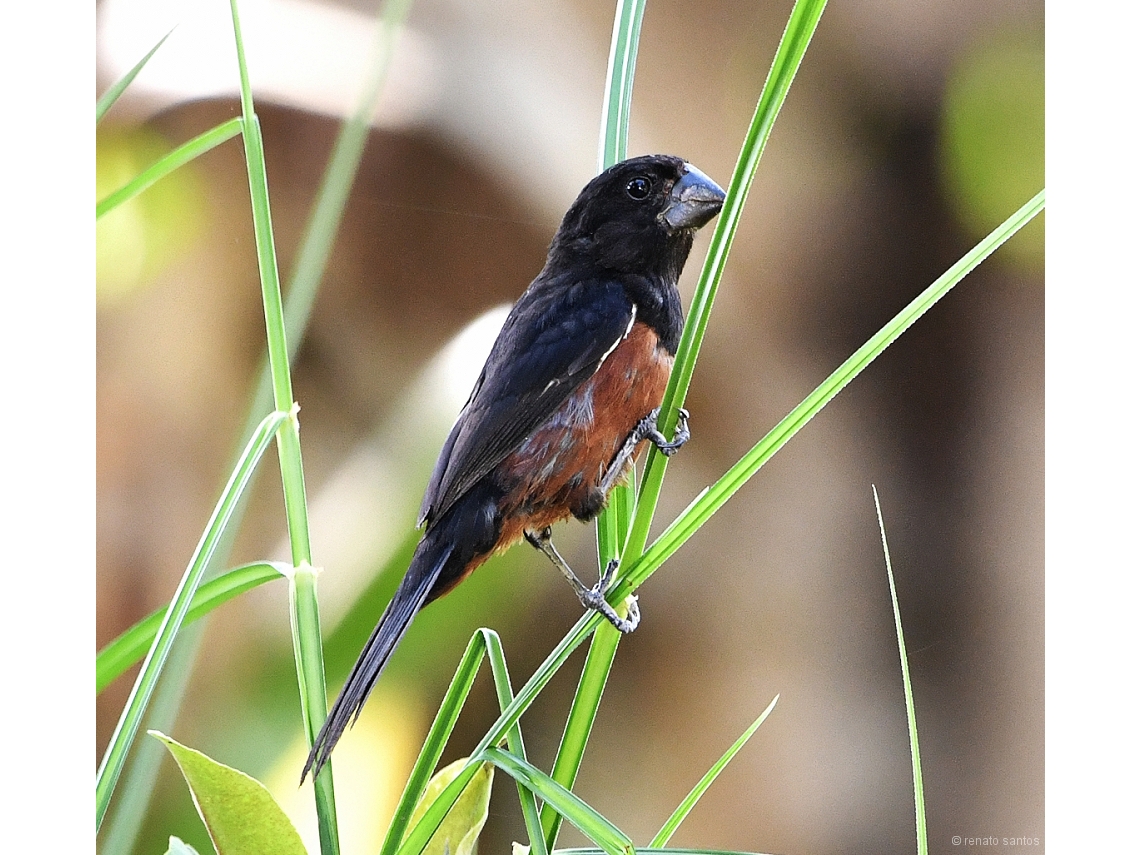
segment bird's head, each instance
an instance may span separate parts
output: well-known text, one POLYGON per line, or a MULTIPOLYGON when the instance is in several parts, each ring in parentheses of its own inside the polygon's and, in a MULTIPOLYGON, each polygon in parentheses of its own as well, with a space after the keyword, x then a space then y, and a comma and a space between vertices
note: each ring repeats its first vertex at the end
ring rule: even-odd
POLYGON ((650 155, 625 160, 604 171, 589 182, 569 209, 551 245, 551 257, 565 255, 619 272, 657 273, 675 281, 692 246, 693 234, 719 212, 725 198, 724 191, 698 169, 680 158, 666 155, 650 155))

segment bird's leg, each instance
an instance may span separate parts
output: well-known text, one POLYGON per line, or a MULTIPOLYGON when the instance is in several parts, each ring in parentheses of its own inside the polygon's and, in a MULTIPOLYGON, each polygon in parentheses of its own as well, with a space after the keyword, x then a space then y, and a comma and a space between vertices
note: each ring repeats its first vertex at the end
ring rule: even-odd
POLYGON ((614 458, 597 487, 606 496, 614 485, 621 477, 629 461, 636 453, 638 444, 642 441, 648 439, 667 457, 671 456, 685 444, 691 436, 688 426, 689 415, 686 409, 680 408, 673 441, 669 441, 655 426, 661 409, 657 407, 637 423, 614 458))
POLYGON ((617 559, 610 560, 595 587, 589 588, 580 581, 572 569, 553 546, 550 526, 538 531, 525 531, 524 536, 529 543, 548 557, 572 586, 579 600, 584 607, 599 612, 617 629, 623 633, 632 632, 639 623, 640 615, 635 596, 629 599, 628 619, 619 616, 605 598, 605 591, 613 577, 619 563, 617 559))

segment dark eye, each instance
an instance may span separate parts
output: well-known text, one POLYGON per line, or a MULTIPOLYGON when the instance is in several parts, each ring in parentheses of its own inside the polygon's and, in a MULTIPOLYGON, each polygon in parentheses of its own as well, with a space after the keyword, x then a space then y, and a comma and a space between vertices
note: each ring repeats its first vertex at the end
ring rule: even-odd
POLYGON ((635 200, 643 200, 649 196, 652 188, 651 180, 643 176, 639 176, 634 178, 627 184, 626 191, 629 196, 635 200))

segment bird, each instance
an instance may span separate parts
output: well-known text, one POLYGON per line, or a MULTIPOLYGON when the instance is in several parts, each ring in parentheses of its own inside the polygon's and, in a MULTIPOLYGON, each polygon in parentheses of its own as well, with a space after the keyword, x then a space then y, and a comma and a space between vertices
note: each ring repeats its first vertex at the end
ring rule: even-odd
POLYGON ((424 531, 406 573, 359 656, 312 745, 301 776, 318 775, 345 729, 358 718, 366 699, 417 612, 450 591, 487 558, 524 539, 547 556, 571 584, 584 607, 601 612, 620 632, 632 632, 641 617, 635 599, 630 599, 626 618, 618 615, 604 597, 618 562, 610 562, 593 588, 583 584, 553 546, 550 527, 571 517, 587 522, 601 513, 611 489, 625 478, 643 441, 671 455, 689 438, 688 413, 681 409, 672 440, 656 429, 659 411, 684 324, 677 284, 697 231, 720 211, 726 194, 714 181, 681 157, 651 154, 621 161, 591 179, 568 209, 550 244, 545 265, 511 309, 465 404, 444 443, 426 489, 418 521, 424 531))

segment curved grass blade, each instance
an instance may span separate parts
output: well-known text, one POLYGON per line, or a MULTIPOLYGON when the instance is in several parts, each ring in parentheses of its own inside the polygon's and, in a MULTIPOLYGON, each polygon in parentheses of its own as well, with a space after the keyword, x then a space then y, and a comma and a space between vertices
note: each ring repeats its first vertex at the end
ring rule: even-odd
POLYGON ((678 827, 719 774, 736 755, 766 719, 778 702, 779 695, 776 695, 768 706, 699 781, 676 809, 650 843, 650 847, 665 847, 678 827))
POLYGON ((126 75, 113 85, 98 99, 96 107, 96 124, 100 123, 105 114, 126 89, 174 30, 174 27, 155 44, 155 45, 126 75))
POLYGON ((412 817, 444 750, 468 696, 487 648, 489 630, 479 630, 472 637, 461 659, 428 732, 396 808, 381 850, 381 854, 394 852, 404 838, 412 817))
POLYGON ((122 187, 98 202, 96 208, 97 219, 125 202, 138 195, 167 175, 194 159, 241 133, 242 127, 242 118, 238 117, 226 121, 173 150, 122 187))
POLYGON ((607 855, 634 855, 634 848, 631 840, 607 819, 573 793, 559 784, 540 770, 514 755, 492 746, 483 752, 482 757, 509 774, 546 803, 551 805, 588 837, 599 845, 607 855))
MULTIPOLYGON (((506 708, 513 699, 505 658, 498 634, 484 627, 473 635, 458 666, 401 796, 381 849, 382 854, 395 852, 399 846, 418 853, 426 846, 466 785, 478 771, 482 761, 475 755, 471 756, 452 782, 442 790, 433 803, 421 812, 418 806, 469 694, 485 654, 488 658, 500 705, 506 708), (419 842, 408 845, 409 838, 414 838, 419 842), (413 825, 412 816, 418 817, 413 825)), ((535 855, 545 855, 537 809, 533 796, 528 792, 520 793, 524 816, 535 855)), ((516 720, 504 734, 513 752, 525 757, 521 733, 516 720)))
POLYGON ((583 615, 571 630, 554 649, 501 714, 473 751, 467 765, 456 780, 443 791, 421 820, 405 832, 401 830, 402 840, 394 834, 395 821, 389 832, 380 855, 393 855, 396 851, 403 855, 419 855, 434 831, 476 769, 486 749, 503 741, 535 699, 573 652, 604 619, 599 613, 592 611, 583 615), (393 841, 399 841, 397 849, 393 841))
POLYGON ((872 485, 877 518, 880 531, 889 586, 901 665, 908 730, 912 761, 912 773, 914 793, 917 849, 918 855, 926 855, 928 849, 924 794, 914 698, 909 673, 909 667, 894 577, 890 559, 884 523, 877 489, 872 485))
POLYGON ((261 457, 279 428, 289 417, 289 413, 275 412, 265 418, 252 437, 225 487, 165 614, 100 764, 96 783, 97 829, 101 825, 128 752, 136 736, 141 720, 178 632, 181 627, 203 574, 236 505, 261 457))
MULTIPOLYGON (((528 837, 531 841, 530 855, 547 855, 548 850, 544 836, 535 794, 522 783, 516 779, 520 802, 528 837)), ((498 635, 494 635, 488 639, 487 648, 500 709, 504 709, 512 702, 514 696, 505 658, 498 635)), ((508 748, 514 756, 526 763, 527 759, 520 726, 516 723, 507 733, 508 748)))
POLYGON ((1044 189, 973 248, 893 318, 850 357, 716 482, 700 494, 682 514, 678 516, 646 552, 635 561, 629 572, 608 597, 611 603, 619 603, 679 548, 787 442, 837 394, 908 328, 972 270, 1045 207, 1045 194, 1044 189))
MULTIPOLYGON (((273 580, 288 575, 291 569, 277 562, 259 562, 234 569, 202 585, 195 593, 183 623, 189 624, 240 594, 273 580)), ((160 609, 141 620, 106 645, 98 654, 96 660, 96 690, 97 694, 143 657, 157 633, 166 609, 160 609)))

